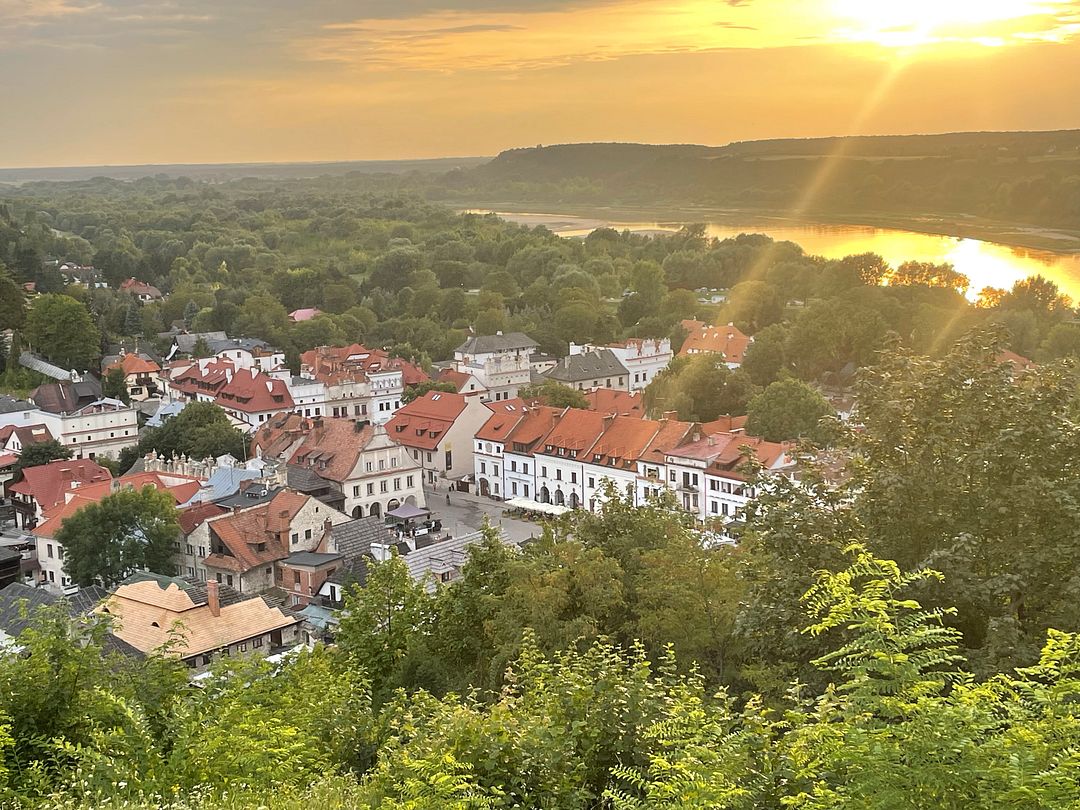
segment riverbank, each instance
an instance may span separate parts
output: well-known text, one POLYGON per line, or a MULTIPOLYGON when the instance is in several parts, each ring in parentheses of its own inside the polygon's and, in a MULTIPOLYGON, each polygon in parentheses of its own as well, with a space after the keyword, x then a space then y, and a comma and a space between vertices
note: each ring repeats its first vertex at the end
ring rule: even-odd
POLYGON ((728 209, 691 206, 672 207, 597 206, 510 202, 504 201, 446 200, 442 204, 461 209, 478 209, 530 215, 529 225, 548 225, 564 223, 568 217, 576 217, 598 228, 606 223, 647 222, 676 226, 689 223, 712 222, 735 224, 749 220, 759 223, 775 222, 779 226, 841 225, 907 231, 931 235, 980 240, 1020 249, 1080 255, 1080 231, 1044 228, 1038 226, 997 221, 964 215, 915 217, 891 214, 837 213, 795 217, 788 212, 765 209, 728 209), (537 209, 558 208, 559 214, 536 214, 537 209))

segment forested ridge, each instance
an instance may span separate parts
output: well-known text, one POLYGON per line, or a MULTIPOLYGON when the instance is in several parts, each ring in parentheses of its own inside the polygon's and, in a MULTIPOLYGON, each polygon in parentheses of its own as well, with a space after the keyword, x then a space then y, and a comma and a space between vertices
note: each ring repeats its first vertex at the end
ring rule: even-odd
POLYGON ((707 207, 843 218, 908 217, 920 219, 934 215, 960 223, 970 216, 1045 227, 1080 228, 1080 131, 984 133, 770 140, 734 143, 723 147, 653 146, 634 144, 572 144, 509 150, 487 164, 451 172, 431 192, 433 196, 506 204, 623 205, 654 209, 665 206, 707 207))

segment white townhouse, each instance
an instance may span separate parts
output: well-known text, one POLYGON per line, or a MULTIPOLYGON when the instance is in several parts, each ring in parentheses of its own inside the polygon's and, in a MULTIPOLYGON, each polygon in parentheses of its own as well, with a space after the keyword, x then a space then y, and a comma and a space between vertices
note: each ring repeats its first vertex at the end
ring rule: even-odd
POLYGON ((493 403, 488 403, 488 407, 493 411, 492 415, 477 433, 475 438, 474 461, 474 473, 479 494, 503 500, 510 498, 506 480, 506 439, 526 414, 524 403, 520 400, 493 403))
POLYGON ((505 333, 499 332, 492 336, 473 336, 455 350, 455 370, 464 374, 472 375, 485 389, 484 399, 497 402, 516 398, 521 387, 529 385, 532 377, 531 355, 539 345, 526 335, 518 332, 505 333))
POLYGON ((668 366, 674 356, 669 338, 654 339, 650 338, 631 338, 623 341, 602 346, 588 344, 584 345, 570 344, 570 356, 592 353, 607 349, 613 354, 626 370, 627 376, 627 389, 632 392, 644 390, 654 378, 668 366))

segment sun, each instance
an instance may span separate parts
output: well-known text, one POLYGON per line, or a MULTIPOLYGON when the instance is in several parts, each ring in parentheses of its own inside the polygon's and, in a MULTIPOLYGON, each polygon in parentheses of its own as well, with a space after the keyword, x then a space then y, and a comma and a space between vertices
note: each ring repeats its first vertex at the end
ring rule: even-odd
POLYGON ((964 42, 992 46, 1005 44, 1011 39, 1028 37, 1045 26, 1066 4, 1059 0, 832 0, 833 13, 841 23, 837 35, 850 40, 871 42, 894 47, 909 47, 944 42, 964 42))

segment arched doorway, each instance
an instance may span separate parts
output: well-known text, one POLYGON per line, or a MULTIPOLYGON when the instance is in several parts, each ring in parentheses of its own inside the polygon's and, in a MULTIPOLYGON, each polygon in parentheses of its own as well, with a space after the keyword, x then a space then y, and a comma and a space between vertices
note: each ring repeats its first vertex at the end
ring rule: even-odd
POLYGON ((557 489, 554 495, 554 501, 555 505, 563 506, 565 502, 565 498, 563 493, 561 489, 557 489))
POLYGON ((352 511, 352 518, 361 518, 363 515, 363 507, 358 505, 352 511))
POLYGON ((544 486, 540 489, 539 496, 539 501, 546 504, 551 502, 550 492, 546 486, 544 486))
POLYGON ((405 498, 405 503, 412 506, 416 506, 416 497, 411 495, 405 498))
POLYGON ((397 499, 393 499, 387 503, 387 512, 391 512, 396 509, 400 506, 400 501, 397 499))
POLYGON ((570 494, 569 504, 572 509, 578 509, 580 504, 578 496, 576 492, 570 494))
POLYGON ((480 495, 486 497, 490 495, 490 486, 488 480, 484 478, 481 478, 479 484, 480 495))
POLYGON ((381 517, 381 505, 377 502, 371 505, 370 509, 369 516, 374 517, 381 517))

